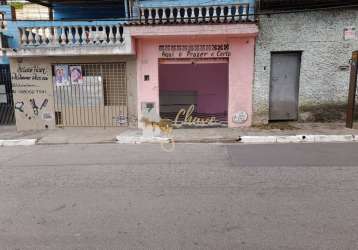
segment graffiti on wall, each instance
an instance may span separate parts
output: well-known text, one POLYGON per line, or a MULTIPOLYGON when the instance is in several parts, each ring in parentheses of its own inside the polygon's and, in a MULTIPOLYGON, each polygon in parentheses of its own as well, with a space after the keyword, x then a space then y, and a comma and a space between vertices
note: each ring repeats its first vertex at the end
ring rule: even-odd
POLYGON ((12 73, 11 75, 13 86, 16 119, 18 128, 21 130, 36 129, 53 127, 54 119, 53 109, 50 104, 53 96, 51 86, 51 77, 50 79, 51 69, 48 65, 36 65, 19 63, 14 67, 12 67, 12 73))
POLYGON ((223 125, 215 116, 205 117, 197 117, 193 115, 195 109, 195 105, 191 105, 186 109, 181 109, 178 111, 173 123, 173 126, 177 128, 184 127, 219 127, 223 125))
POLYGON ((159 58, 166 58, 168 59, 175 58, 227 58, 231 56, 230 48, 230 44, 193 44, 189 45, 159 45, 159 58))

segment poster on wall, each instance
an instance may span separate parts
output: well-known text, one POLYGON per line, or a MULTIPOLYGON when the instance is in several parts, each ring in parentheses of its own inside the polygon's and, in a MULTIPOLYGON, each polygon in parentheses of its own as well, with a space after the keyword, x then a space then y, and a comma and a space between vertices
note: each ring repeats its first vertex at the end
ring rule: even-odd
POLYGON ((81 84, 83 83, 83 79, 82 70, 81 66, 70 66, 70 73, 71 79, 71 83, 75 85, 77 84, 81 84))
POLYGON ((357 34, 356 28, 353 26, 349 27, 345 27, 344 30, 344 40, 356 40, 358 39, 357 34))
POLYGON ((69 78, 68 65, 55 65, 54 69, 55 73, 55 81, 57 86, 68 86, 69 84, 69 78))

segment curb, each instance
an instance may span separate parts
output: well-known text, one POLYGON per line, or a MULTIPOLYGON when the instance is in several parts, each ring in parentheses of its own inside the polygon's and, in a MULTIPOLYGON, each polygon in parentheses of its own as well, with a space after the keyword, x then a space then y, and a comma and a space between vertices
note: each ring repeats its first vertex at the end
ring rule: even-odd
MULTIPOLYGON (((358 142, 358 135, 294 135, 284 136, 241 136, 237 139, 223 138, 219 138, 211 139, 205 138, 196 140, 190 139, 173 139, 177 143, 226 143, 249 144, 261 143, 264 144, 269 144, 300 143, 322 143, 345 142, 358 142)), ((172 140, 170 138, 160 137, 146 137, 135 135, 137 136, 120 136, 120 135, 116 137, 116 143, 121 144, 130 144, 153 143, 168 143, 172 140)))
POLYGON ((0 145, 1 147, 14 146, 29 146, 36 145, 37 141, 37 139, 16 139, 14 140, 0 140, 0 145))
MULTIPOLYGON (((237 139, 221 138, 212 139, 188 140, 174 140, 175 142, 180 143, 227 143, 248 144, 263 143, 261 144, 290 143, 320 143, 343 142, 358 142, 358 135, 349 135, 303 135, 281 136, 241 136, 237 139)), ((116 136, 116 140, 115 143, 120 144, 130 144, 153 143, 170 143, 172 139, 164 137, 154 137, 132 136, 116 136)), ((35 139, 14 139, 10 140, 0 140, 0 147, 17 146, 31 146, 39 144, 45 145, 54 144, 63 144, 61 143, 42 143, 35 139)), ((73 144, 71 143, 64 143, 67 144, 73 144)))
POLYGON ((134 136, 116 136, 116 143, 119 144, 132 144, 151 143, 167 143, 171 142, 171 140, 170 138, 162 137, 152 137, 134 136))
POLYGON ((292 136, 243 136, 239 137, 238 142, 241 143, 322 143, 327 142, 325 143, 334 142, 358 142, 358 135, 294 135, 292 136))

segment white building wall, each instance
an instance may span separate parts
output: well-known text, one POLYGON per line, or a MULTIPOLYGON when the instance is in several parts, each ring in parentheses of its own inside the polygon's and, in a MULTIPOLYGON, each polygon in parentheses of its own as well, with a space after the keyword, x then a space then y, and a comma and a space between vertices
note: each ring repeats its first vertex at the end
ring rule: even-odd
POLYGON ((344 27, 354 26, 358 29, 358 9, 334 9, 336 10, 317 11, 267 15, 260 16, 259 33, 256 46, 256 64, 254 88, 254 123, 267 123, 269 115, 269 96, 271 52, 288 51, 302 51, 302 57, 299 87, 299 119, 306 121, 327 121, 344 119, 345 105, 347 101, 349 78, 349 61, 354 50, 358 50, 358 40, 344 41, 344 27), (347 67, 343 70, 341 66, 347 67))
POLYGON ((16 9, 16 18, 19 20, 48 20, 49 18, 49 10, 47 7, 36 4, 35 4, 28 3, 24 4, 22 8, 18 9, 16 9))

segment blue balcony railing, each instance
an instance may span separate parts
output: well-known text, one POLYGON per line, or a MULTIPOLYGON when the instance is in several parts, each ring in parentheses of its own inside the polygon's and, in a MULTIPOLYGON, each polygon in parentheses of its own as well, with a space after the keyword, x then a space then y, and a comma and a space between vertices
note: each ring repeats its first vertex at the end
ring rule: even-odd
POLYGON ((26 49, 37 48, 57 48, 72 47, 70 48, 89 46, 111 46, 119 48, 125 45, 129 46, 131 39, 129 29, 131 29, 123 24, 177 24, 222 23, 243 23, 256 21, 254 5, 246 3, 240 3, 236 4, 225 4, 221 5, 166 7, 140 7, 136 8, 134 16, 128 20, 116 20, 108 21, 104 20, 88 21, 44 21, 34 22, 30 24, 28 22, 23 24, 20 21, 17 26, 19 31, 20 48, 26 49))
POLYGON ((20 37, 20 47, 25 48, 43 47, 82 46, 111 46, 111 45, 115 46, 124 45, 126 41, 129 37, 125 34, 123 25, 117 22, 108 22, 102 21, 100 22, 48 22, 47 25, 36 25, 29 27, 19 27, 20 37))

